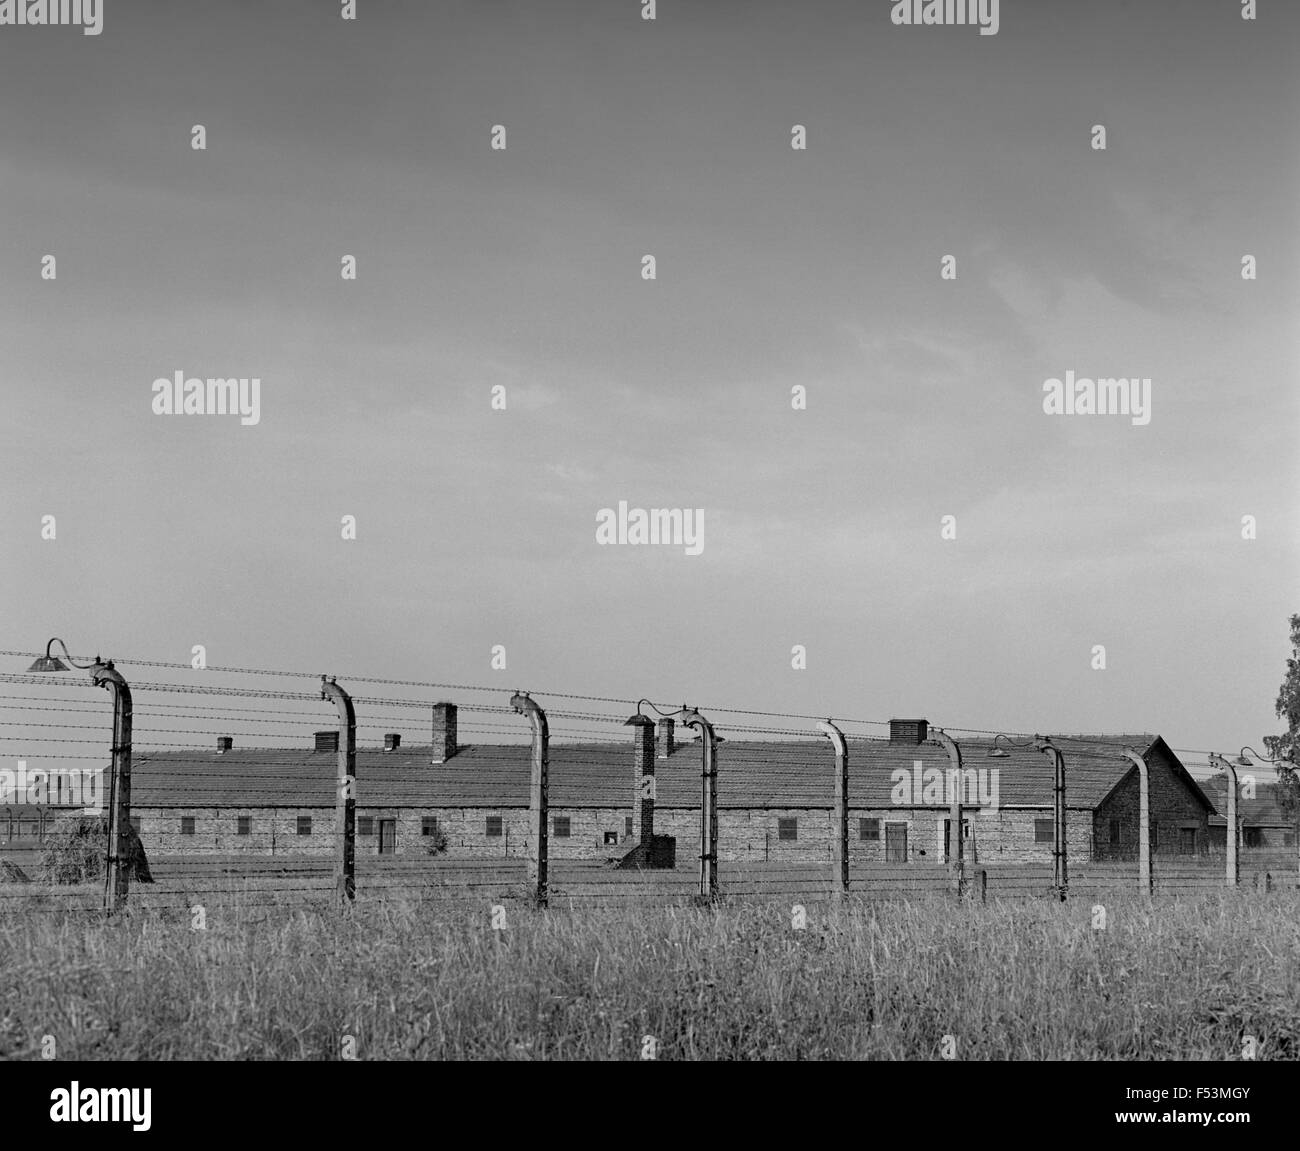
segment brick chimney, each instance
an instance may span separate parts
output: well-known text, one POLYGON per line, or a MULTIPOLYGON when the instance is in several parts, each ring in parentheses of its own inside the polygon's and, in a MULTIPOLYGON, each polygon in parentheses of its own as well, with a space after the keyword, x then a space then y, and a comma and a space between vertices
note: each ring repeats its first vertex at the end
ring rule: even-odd
POLYGON ((433 704, 432 736, 432 748, 431 763, 440 764, 455 755, 458 749, 457 740, 457 707, 453 702, 441 702, 433 704))
POLYGON ((674 736, 675 722, 672 718, 665 717, 658 720, 657 759, 668 759, 675 749, 675 740, 674 736))
POLYGON ((642 790, 642 779, 647 776, 653 779, 655 771, 655 724, 649 717, 639 716, 632 724, 634 753, 632 807, 632 837, 638 844, 649 845, 654 835, 654 812, 655 802, 651 795, 642 790))
POLYGON ((233 747, 233 737, 227 736, 219 736, 217 739, 217 753, 222 754, 231 751, 233 747))
POLYGON ((314 751, 319 752, 339 752, 339 730, 329 730, 327 731, 318 731, 314 733, 315 742, 314 751))
POLYGON ((389 752, 399 749, 401 738, 400 733, 386 733, 384 737, 384 751, 389 752))
POLYGON ((924 719, 894 719, 889 720, 890 728, 890 743, 911 746, 915 746, 925 742, 928 738, 928 721, 924 719))

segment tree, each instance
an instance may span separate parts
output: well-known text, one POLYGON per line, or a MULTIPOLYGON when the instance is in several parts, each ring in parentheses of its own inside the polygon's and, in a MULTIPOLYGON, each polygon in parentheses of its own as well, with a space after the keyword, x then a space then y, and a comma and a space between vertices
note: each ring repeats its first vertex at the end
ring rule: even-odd
POLYGON ((1288 730, 1282 735, 1264 737, 1263 742, 1278 774, 1278 798, 1282 811, 1300 824, 1300 772, 1297 767, 1300 750, 1300 613, 1290 617, 1290 637, 1293 649, 1275 705, 1275 712, 1278 718, 1285 720, 1288 730))

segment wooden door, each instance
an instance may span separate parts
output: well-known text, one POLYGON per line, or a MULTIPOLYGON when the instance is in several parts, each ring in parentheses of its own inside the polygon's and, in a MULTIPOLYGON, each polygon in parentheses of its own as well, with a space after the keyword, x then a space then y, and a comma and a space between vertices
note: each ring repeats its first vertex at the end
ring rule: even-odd
POLYGON ((903 863, 907 861, 907 825, 900 823, 886 823, 885 827, 886 841, 886 861, 903 863))

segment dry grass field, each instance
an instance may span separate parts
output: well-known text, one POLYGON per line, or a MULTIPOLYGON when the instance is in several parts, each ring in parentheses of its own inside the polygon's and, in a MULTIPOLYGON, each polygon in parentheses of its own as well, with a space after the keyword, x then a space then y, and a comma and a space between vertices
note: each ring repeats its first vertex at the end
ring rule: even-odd
POLYGON ((1146 899, 1129 891, 1105 893, 1106 926, 1096 927, 1092 898, 957 904, 946 898, 808 905, 806 929, 795 930, 785 899, 750 899, 718 906, 554 906, 544 913, 509 902, 504 930, 494 929, 486 899, 392 894, 360 901, 345 914, 259 893, 213 895, 204 905, 202 930, 183 906, 149 907, 144 900, 114 918, 34 902, 21 912, 11 900, 0 922, 0 1058, 39 1059, 43 1037, 54 1036, 59 1058, 124 1059, 503 1059, 694 1059, 931 1059, 952 1051, 957 1059, 1239 1059, 1244 1034, 1257 1038, 1257 1059, 1300 1060, 1300 894, 1243 890, 1146 899))

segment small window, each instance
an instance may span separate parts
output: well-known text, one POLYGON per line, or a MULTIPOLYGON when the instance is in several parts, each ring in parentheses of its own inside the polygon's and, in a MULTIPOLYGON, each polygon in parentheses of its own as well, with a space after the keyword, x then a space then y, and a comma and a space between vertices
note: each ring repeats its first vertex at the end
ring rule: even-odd
POLYGON ((137 815, 132 815, 130 818, 130 824, 132 828, 138 836, 141 830, 141 817, 137 815))
POLYGON ((630 837, 633 833, 633 817, 628 815, 625 819, 624 834, 630 837))
POLYGON ((1112 845, 1119 844, 1121 840, 1122 825, 1120 819, 1114 817, 1109 820, 1109 841, 1112 845))
POLYGON ((503 820, 501 816, 486 816, 485 833, 487 837, 501 837, 503 834, 503 820))
POLYGON ((297 833, 300 836, 309 836, 312 832, 312 817, 308 816, 299 816, 296 821, 297 833))
POLYGON ((241 836, 247 836, 251 834, 251 817, 245 815, 237 817, 237 834, 241 836))
POLYGON ((618 833, 615 831, 606 831, 604 834, 604 845, 616 845, 618 842, 618 833))
POLYGON ((1196 828, 1179 828, 1179 854, 1192 855, 1196 854, 1196 828))
POLYGON ((1243 829, 1243 842, 1244 846, 1253 848, 1262 846, 1262 834, 1259 828, 1248 827, 1243 829))
POLYGON ((878 842, 880 838, 880 820, 876 818, 859 818, 859 839, 865 841, 878 842))
POLYGON ((570 817, 564 816, 555 816, 553 819, 553 835, 557 838, 563 838, 570 837, 570 817))
POLYGON ((186 835, 191 835, 195 834, 195 817, 181 817, 181 834, 186 835))
POLYGON ((1055 838, 1054 819, 1034 819, 1034 825, 1035 843, 1054 843, 1055 838))
POLYGON ((1158 845, 1158 825, 1153 822, 1150 826, 1149 843, 1150 851, 1153 853, 1157 851, 1158 845))
POLYGON ((783 841, 792 841, 797 840, 797 818, 778 818, 778 840, 783 841))
POLYGON ((437 817, 427 816, 421 817, 421 835, 427 837, 436 835, 438 831, 438 822, 437 817))
POLYGON ((375 833, 375 822, 374 817, 364 816, 366 817, 358 817, 357 824, 357 834, 363 836, 373 836, 375 833))
POLYGON ((1284 846, 1295 846, 1295 832, 1285 832, 1283 838, 1284 846))

